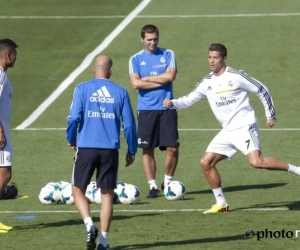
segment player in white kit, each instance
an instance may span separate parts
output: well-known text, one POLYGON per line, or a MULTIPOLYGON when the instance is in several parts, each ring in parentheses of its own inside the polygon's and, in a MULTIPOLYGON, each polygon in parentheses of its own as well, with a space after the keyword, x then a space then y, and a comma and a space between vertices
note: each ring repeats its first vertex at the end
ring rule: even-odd
POLYGON ((221 44, 211 44, 209 48, 208 61, 210 68, 212 72, 206 76, 198 83, 193 91, 189 94, 180 98, 171 100, 165 99, 163 105, 167 108, 172 108, 180 109, 189 107, 201 99, 206 97, 215 116, 223 128, 210 143, 204 155, 200 160, 200 164, 211 187, 216 199, 216 204, 210 209, 203 212, 206 213, 229 212, 229 207, 224 196, 221 185, 221 178, 215 166, 219 161, 226 159, 230 159, 238 150, 248 157, 247 158, 251 166, 261 169, 288 171, 300 176, 300 168, 271 157, 266 158, 262 156, 256 117, 253 109, 249 101, 248 92, 255 93, 260 99, 264 106, 267 126, 272 127, 276 124, 275 111, 271 95, 267 87, 257 80, 251 77, 241 70, 236 70, 226 66, 227 50, 225 46, 221 44))
MULTIPOLYGON (((18 47, 16 43, 9 39, 0 39, 0 197, 4 189, 4 188, 11 179, 12 155, 12 146, 10 140, 10 129, 9 131, 11 114, 12 96, 12 87, 7 75, 6 72, 9 68, 13 67, 16 60, 17 53, 16 48, 18 47)), ((5 233, 13 228, 12 227, 6 226, 0 222, 0 233, 5 233)))

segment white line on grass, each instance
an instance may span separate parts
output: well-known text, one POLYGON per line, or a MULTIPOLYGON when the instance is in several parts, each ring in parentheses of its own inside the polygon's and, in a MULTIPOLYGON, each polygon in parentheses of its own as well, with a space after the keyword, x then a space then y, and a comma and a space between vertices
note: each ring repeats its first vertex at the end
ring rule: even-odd
MULTIPOLYGON (((16 129, 10 129, 13 130, 18 130, 35 131, 53 131, 66 130, 66 128, 26 128, 22 129, 18 128, 14 128, 16 129)), ((281 128, 275 129, 277 128, 267 128, 265 129, 259 129, 262 131, 299 131, 300 129, 300 128, 281 128)), ((177 129, 180 131, 220 131, 220 129, 216 129, 202 128, 184 128, 182 129, 177 129)))
MULTIPOLYGON (((154 209, 146 210, 148 209, 143 210, 139 209, 135 210, 133 209, 131 210, 119 209, 120 210, 114 209, 114 212, 125 213, 154 213, 175 212, 201 212, 206 210, 208 209, 154 209)), ((40 210, 36 211, 0 211, 0 214, 26 214, 45 213, 78 213, 78 211, 74 210, 40 210)), ((236 211, 285 211, 290 209, 286 207, 266 207, 264 208, 254 208, 236 209, 236 211)), ((91 210, 92 213, 100 212, 100 210, 91 210)))
MULTIPOLYGON (((275 17, 296 16, 300 16, 300 13, 253 13, 251 14, 201 14, 179 15, 181 14, 175 15, 137 15, 136 18, 205 18, 234 17, 275 17)), ((121 19, 127 17, 124 15, 101 15, 97 16, 0 16, 0 19, 115 19, 119 18, 121 19)))
POLYGON ((126 15, 100 15, 98 16, 0 16, 0 19, 119 19, 117 18, 122 19, 126 17, 126 15))
POLYGON ((141 15, 136 17, 139 18, 217 18, 224 17, 228 18, 233 17, 270 17, 274 16, 278 17, 291 16, 300 16, 300 13, 255 13, 251 14, 205 14, 185 15, 141 15))
POLYGON ((110 33, 98 47, 88 54, 79 67, 74 70, 58 87, 30 116, 18 126, 17 125, 16 129, 23 129, 29 126, 54 102, 71 83, 90 65, 95 56, 96 56, 100 53, 118 36, 135 17, 152 1, 150 0, 143 0, 114 30, 110 33))

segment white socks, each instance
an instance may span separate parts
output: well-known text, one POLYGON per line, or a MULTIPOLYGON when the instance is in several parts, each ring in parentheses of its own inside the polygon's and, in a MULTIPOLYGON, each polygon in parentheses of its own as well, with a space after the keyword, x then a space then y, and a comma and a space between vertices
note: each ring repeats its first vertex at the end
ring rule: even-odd
POLYGON ((293 174, 300 175, 300 167, 297 167, 293 165, 289 164, 289 167, 288 172, 295 173, 293 174))
MULTIPOLYGON (((155 178, 154 180, 152 180, 148 181, 149 187, 150 185, 150 191, 152 188, 157 189, 158 189, 155 178)), ((173 180, 173 176, 164 175, 164 185, 166 186, 167 184, 173 180)))
POLYGON ((99 244, 103 245, 105 248, 107 245, 108 232, 102 232, 98 235, 100 235, 99 242, 99 244))
POLYGON ((164 175, 164 184, 165 186, 170 182, 173 180, 173 176, 170 176, 164 175))
POLYGON ((217 206, 218 205, 223 206, 223 207, 228 205, 223 194, 222 188, 220 187, 221 188, 214 189, 212 190, 216 199, 217 206))
MULTIPOLYGON (((99 244, 103 245, 105 248, 107 245, 108 232, 102 232, 98 235, 100 236, 99 240, 99 244)), ((89 231, 91 226, 93 225, 93 221, 92 221, 91 217, 86 217, 88 218, 84 219, 84 222, 86 226, 87 230, 88 231, 89 231)))
POLYGON ((84 219, 84 224, 86 225, 87 231, 89 231, 91 226, 93 225, 93 222, 91 217, 86 217, 88 218, 84 219))
POLYGON ((152 180, 148 181, 149 187, 150 185, 150 191, 152 188, 157 189, 158 189, 155 178, 154 180, 152 180))

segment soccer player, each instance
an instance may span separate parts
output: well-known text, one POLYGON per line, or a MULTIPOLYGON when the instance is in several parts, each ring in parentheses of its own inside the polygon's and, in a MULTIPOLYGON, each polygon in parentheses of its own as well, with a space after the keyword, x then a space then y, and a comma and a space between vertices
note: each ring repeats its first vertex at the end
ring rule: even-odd
POLYGON ((178 155, 179 139, 177 125, 177 111, 172 109, 166 109, 161 105, 165 98, 173 99, 173 94, 172 83, 175 79, 177 71, 177 66, 174 51, 167 49, 158 47, 159 35, 159 30, 155 25, 147 24, 141 30, 141 40, 144 45, 144 49, 132 56, 129 61, 129 72, 131 84, 133 89, 138 89, 138 103, 137 107, 138 115, 138 147, 143 149, 143 153, 142 160, 145 173, 149 186, 149 192, 146 198, 155 198, 159 196, 159 192, 156 181, 156 163, 154 154, 155 148, 159 147, 160 150, 167 150, 164 164, 165 174, 161 188, 173 179, 178 160, 178 155))
POLYGON ((120 136, 121 120, 128 147, 127 153, 125 158, 126 162, 126 167, 133 163, 137 149, 136 124, 130 100, 126 89, 118 85, 109 79, 112 73, 112 60, 108 57, 104 55, 99 55, 96 59, 93 67, 95 78, 77 85, 75 89, 68 119, 68 125, 66 133, 68 143, 71 148, 76 149, 72 179, 72 190, 76 207, 85 223, 87 232, 86 250, 95 249, 96 245, 95 241, 98 235, 98 230, 94 225, 90 213, 88 202, 85 196, 85 191, 96 169, 96 186, 101 189, 101 199, 102 205, 100 215, 100 221, 101 229, 99 242, 97 250, 112 250, 107 243, 107 239, 113 211, 113 200, 114 190, 117 185, 117 177, 119 160, 120 136))
POLYGON ((253 92, 259 97, 265 109, 266 123, 268 127, 272 127, 276 124, 275 111, 271 95, 267 87, 259 81, 246 74, 244 71, 231 68, 226 66, 227 50, 225 46, 221 44, 211 44, 208 53, 208 62, 212 72, 206 76, 198 83, 193 91, 189 94, 180 98, 171 100, 167 99, 162 104, 167 108, 173 108, 180 109, 189 107, 206 96, 213 112, 223 128, 215 137, 208 146, 206 152, 200 161, 203 171, 216 199, 216 204, 211 207, 212 208, 204 212, 205 214, 229 211, 229 207, 224 196, 221 185, 221 179, 215 165, 222 160, 230 158, 238 151, 242 152, 247 157, 249 164, 255 168, 271 170, 279 170, 288 171, 300 176, 300 168, 271 157, 263 157, 262 155, 256 116, 252 107, 249 102, 248 92, 253 92))
MULTIPOLYGON (((18 47, 16 43, 10 39, 4 38, 6 39, 0 39, 0 198, 4 189, 4 188, 11 179, 12 171, 11 172, 12 164, 12 146, 10 140, 10 130, 9 132, 11 114, 12 96, 12 87, 6 72, 8 69, 13 67, 16 60, 17 54, 16 48, 18 47)), ((5 226, 4 224, 0 223, 0 233, 4 233, 12 229, 12 227, 5 226)))

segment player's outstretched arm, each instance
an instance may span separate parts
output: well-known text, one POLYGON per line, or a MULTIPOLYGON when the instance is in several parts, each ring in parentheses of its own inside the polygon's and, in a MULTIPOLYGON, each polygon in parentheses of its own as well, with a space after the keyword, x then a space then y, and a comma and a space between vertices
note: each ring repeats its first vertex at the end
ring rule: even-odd
POLYGON ((192 92, 187 95, 181 97, 177 99, 171 99, 173 100, 165 99, 163 102, 163 106, 167 108, 172 108, 181 109, 186 108, 192 105, 197 102, 205 96, 200 90, 196 88, 192 92))
POLYGON ((164 99, 163 103, 163 107, 168 108, 173 108, 173 104, 171 100, 167 99, 164 99))
POLYGON ((273 119, 267 119, 267 126, 270 127, 274 127, 272 126, 276 125, 276 118, 271 118, 273 119))

